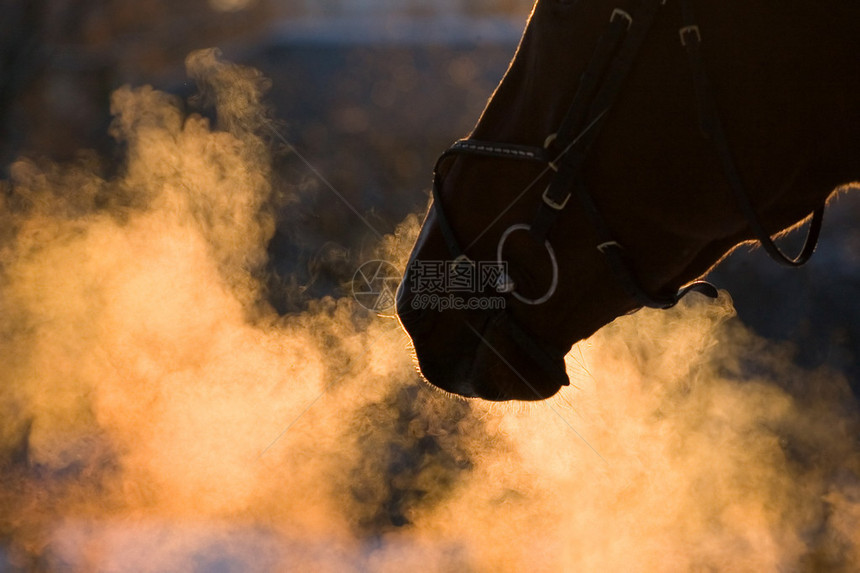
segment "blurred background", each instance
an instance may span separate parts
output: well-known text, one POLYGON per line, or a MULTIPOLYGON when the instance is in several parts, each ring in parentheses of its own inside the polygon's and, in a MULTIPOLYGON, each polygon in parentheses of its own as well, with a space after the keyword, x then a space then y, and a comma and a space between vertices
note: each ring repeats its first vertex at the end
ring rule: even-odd
POLYGON ((277 268, 286 274, 310 272, 303 280, 310 299, 329 293, 343 277, 325 274, 357 267, 361 246, 379 238, 328 188, 330 184, 361 212, 380 234, 389 233, 408 214, 426 207, 432 162, 439 151, 471 128, 512 55, 531 4, 527 0, 363 1, 194 0, 143 2, 73 0, 69 1, 6 0, 1 24, 0 164, 6 166, 19 154, 67 161, 88 148, 96 151, 108 167, 118 148, 109 134, 111 91, 124 84, 151 86, 187 98, 197 87, 185 75, 185 58, 192 50, 218 46, 225 59, 257 68, 272 81, 267 99, 281 135, 318 173, 288 150, 278 158, 279 183, 300 192, 302 207, 281 225, 271 247, 277 268))
MULTIPOLYGON (((109 181, 123 168, 127 142, 112 135, 111 94, 120 87, 149 85, 172 96, 185 114, 200 114, 217 124, 217 113, 186 74, 186 57, 195 50, 217 46, 223 60, 259 69, 269 89, 264 99, 273 128, 263 135, 271 155, 275 228, 266 246, 265 295, 281 317, 300 317, 319 311, 323 297, 349 297, 352 275, 363 262, 378 256, 381 237, 393 233, 409 215, 422 214, 428 203, 432 167, 439 153, 471 129, 513 55, 533 0, 147 0, 2 0, 0 27, 0 185, 12 178, 12 163, 23 157, 39 165, 81 163, 109 181)), ((842 375, 856 397, 860 382, 860 196, 845 194, 829 206, 818 252, 805 269, 784 271, 759 251, 740 248, 709 278, 732 295, 739 322, 778 347, 779 362, 842 375)), ((368 556, 385 533, 410 524, 414 508, 434 508, 454 490, 462 475, 480 467, 477 452, 499 447, 494 438, 483 438, 489 416, 458 400, 441 404, 426 393, 404 359, 396 388, 360 409, 359 415, 385 422, 370 427, 354 421, 363 461, 351 461, 350 480, 383 484, 381 492, 352 485, 350 503, 363 504, 356 537, 371 540, 361 551, 368 556)), ((25 438, 4 450, 3 476, 25 475, 24 484, 60 482, 90 465, 65 465, 53 472, 31 461, 25 438)), ((0 570, 29 570, 4 552, 4 547, 25 537, 19 517, 51 496, 24 491, 25 504, 7 506, 0 531, 0 570)), ((493 508, 520 507, 533 491, 525 486, 506 490, 491 502, 493 508)), ((325 348, 353 359, 346 371, 365 355, 326 338, 325 348)), ((36 543, 30 550, 32 569, 50 570, 50 561, 36 543)), ((135 530, 150 547, 161 547, 160 533, 135 530)), ((198 564, 201 571, 243 570, 215 562, 198 564)), ((323 539, 318 546, 280 549, 304 554, 325 552, 323 539)), ((284 544, 281 538, 245 544, 253 549, 284 544)), ((749 358, 741 370, 773 369, 749 358)), ((447 550, 444 563, 461 564, 455 549, 447 550)), ((203 533, 206 543, 221 544, 221 533, 203 533)), ((351 317, 351 328, 359 332, 369 319, 351 317)), ((345 550, 334 570, 355 555, 345 550)), ((538 518, 527 510, 522 524, 538 518)), ((65 554, 74 554, 75 533, 65 554)))

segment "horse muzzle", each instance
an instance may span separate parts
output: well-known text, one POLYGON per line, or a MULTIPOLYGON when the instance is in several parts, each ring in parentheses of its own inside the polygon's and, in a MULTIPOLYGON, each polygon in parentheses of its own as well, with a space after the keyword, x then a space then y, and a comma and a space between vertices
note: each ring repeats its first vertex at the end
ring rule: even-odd
POLYGON ((461 396, 496 401, 518 400, 533 401, 549 398, 570 383, 565 370, 564 352, 549 349, 520 328, 507 312, 422 308, 413 294, 402 285, 397 298, 397 310, 401 323, 411 338, 419 369, 425 380, 441 389, 461 396))

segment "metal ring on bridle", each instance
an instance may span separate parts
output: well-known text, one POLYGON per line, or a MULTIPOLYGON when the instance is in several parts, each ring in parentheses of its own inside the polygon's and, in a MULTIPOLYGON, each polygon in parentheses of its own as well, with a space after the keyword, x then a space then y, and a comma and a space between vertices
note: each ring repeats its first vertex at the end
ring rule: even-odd
MULTIPOLYGON (((547 239, 544 244, 552 264, 552 278, 550 286, 546 293, 541 297, 533 299, 526 298, 515 291, 515 286, 510 281, 509 277, 505 276, 499 283, 506 282, 510 285, 506 292, 508 292, 518 300, 523 303, 529 305, 539 305, 544 303, 550 299, 554 294, 558 285, 558 265, 555 253, 549 241, 547 239)), ((503 263, 503 248, 506 241, 512 233, 519 230, 523 230, 527 231, 531 229, 531 225, 525 224, 514 224, 502 233, 497 248, 497 263, 501 266, 503 263)))

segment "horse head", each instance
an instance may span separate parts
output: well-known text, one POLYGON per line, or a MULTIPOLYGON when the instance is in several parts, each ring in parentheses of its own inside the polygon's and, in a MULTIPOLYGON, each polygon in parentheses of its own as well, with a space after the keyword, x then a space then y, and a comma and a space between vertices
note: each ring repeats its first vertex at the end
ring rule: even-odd
POLYGON ((570 347, 621 315, 645 306, 668 308, 693 289, 714 296, 714 287, 696 281, 741 241, 760 240, 769 253, 786 264, 802 264, 813 250, 825 201, 834 188, 855 178, 860 146, 857 54, 860 48, 851 24, 860 20, 856 2, 832 1, 827 8, 809 2, 766 0, 729 6, 688 0, 592 1, 538 0, 513 61, 472 133, 441 156, 434 172, 433 199, 398 292, 397 312, 412 340, 419 368, 428 382, 456 394, 493 400, 541 400, 569 384, 563 359, 570 347), (814 212, 806 248, 795 260, 781 254, 769 237, 808 218, 814 212))

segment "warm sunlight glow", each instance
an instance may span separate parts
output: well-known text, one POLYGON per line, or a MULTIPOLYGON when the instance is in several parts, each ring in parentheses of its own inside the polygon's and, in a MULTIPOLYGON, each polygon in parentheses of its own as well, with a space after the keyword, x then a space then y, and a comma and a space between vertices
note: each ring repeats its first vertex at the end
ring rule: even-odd
MULTIPOLYGON (((737 323, 727 294, 715 303, 695 297, 669 312, 645 311, 614 322, 567 356, 573 385, 552 401, 523 407, 468 403, 444 395, 417 381, 405 337, 394 320, 371 315, 350 299, 317 301, 304 313, 281 317, 264 302, 261 275, 274 225, 269 206, 272 179, 261 74, 221 61, 208 50, 189 56, 188 70, 218 106, 217 125, 183 111, 177 99, 147 87, 119 89, 113 96, 113 135, 127 147, 126 168, 107 180, 90 164, 50 165, 22 159, 13 165, 11 187, 0 196, 0 390, 2 474, 0 534, 12 541, 6 561, 23 569, 86 571, 692 571, 819 570, 860 565, 860 451, 849 386, 838 374, 793 367, 788 350, 766 343, 737 323), (398 527, 372 525, 395 505, 403 510, 398 527)), ((414 215, 377 247, 380 258, 402 263, 419 227, 414 215)))
POLYGON ((254 4, 256 0, 209 0, 210 7, 215 10, 221 12, 233 12, 245 9, 254 4))

